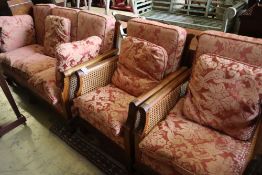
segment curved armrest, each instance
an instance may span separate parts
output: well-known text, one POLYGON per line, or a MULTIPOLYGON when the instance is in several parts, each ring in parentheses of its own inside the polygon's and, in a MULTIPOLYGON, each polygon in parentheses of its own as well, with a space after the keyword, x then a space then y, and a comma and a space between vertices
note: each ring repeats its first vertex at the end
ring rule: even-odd
POLYGON ((234 5, 233 6, 226 9, 225 13, 224 20, 227 19, 231 19, 235 17, 238 11, 242 9, 246 6, 246 2, 244 1, 240 1, 238 2, 234 5))

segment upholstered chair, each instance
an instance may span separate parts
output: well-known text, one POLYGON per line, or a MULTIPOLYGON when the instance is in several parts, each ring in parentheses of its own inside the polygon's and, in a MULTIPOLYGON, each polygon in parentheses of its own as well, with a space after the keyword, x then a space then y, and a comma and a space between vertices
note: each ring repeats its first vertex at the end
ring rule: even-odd
POLYGON ((178 77, 149 99, 139 106, 139 111, 137 115, 139 116, 138 125, 135 132, 135 167, 147 174, 156 174, 169 175, 180 174, 233 175, 242 174, 251 158, 256 154, 262 152, 261 145, 261 134, 262 130, 261 117, 262 83, 262 40, 238 35, 212 31, 206 31, 200 34, 192 71, 189 69, 178 77))
POLYGON ((112 57, 95 65, 87 67, 87 71, 78 71, 78 75, 80 79, 79 88, 77 93, 78 97, 74 99, 73 112, 76 115, 75 120, 90 128, 95 128, 100 134, 105 136, 109 142, 120 151, 126 161, 131 162, 130 155, 133 155, 132 131, 134 127, 134 122, 135 110, 140 104, 163 86, 183 72, 186 69, 180 67, 180 62, 182 53, 186 38, 186 31, 182 28, 151 21, 139 19, 131 19, 127 25, 127 37, 122 40, 119 56, 112 57))
POLYGON ((33 17, 29 15, 7 16, 0 16, 0 23, 1 28, 0 35, 0 51, 1 49, 0 59, 4 72, 6 76, 22 86, 26 87, 36 95, 48 103, 58 112, 66 117, 70 117, 69 102, 74 96, 77 85, 77 80, 76 71, 94 63, 114 55, 118 52, 114 47, 115 19, 109 16, 92 13, 83 10, 61 7, 56 6, 52 4, 41 4, 33 6, 33 17))

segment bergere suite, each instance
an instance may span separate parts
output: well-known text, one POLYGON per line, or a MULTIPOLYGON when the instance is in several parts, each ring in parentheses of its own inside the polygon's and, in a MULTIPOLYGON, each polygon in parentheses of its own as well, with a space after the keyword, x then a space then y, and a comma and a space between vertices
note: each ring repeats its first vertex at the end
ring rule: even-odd
POLYGON ((198 47, 197 48, 191 76, 189 71, 182 74, 176 79, 140 106, 140 121, 135 135, 136 157, 136 167, 140 167, 141 170, 149 169, 164 175, 183 174, 212 174, 217 175, 221 174, 231 175, 242 174, 251 158, 258 153, 256 150, 261 138, 262 127, 261 122, 262 73, 262 62, 261 58, 262 50, 262 40, 258 39, 219 32, 211 31, 207 31, 200 34, 198 47), (185 87, 187 87, 187 91, 184 96, 185 87))
POLYGON ((97 14, 82 10, 60 7, 50 4, 40 4, 33 7, 34 21, 30 15, 22 15, 7 17, 0 17, 0 23, 2 28, 1 43, 0 47, 2 52, 0 56, 1 61, 4 72, 7 76, 22 85, 28 88, 53 106, 59 112, 68 117, 66 106, 70 98, 74 97, 74 91, 77 85, 77 78, 74 74, 74 72, 86 66, 115 54, 114 45, 115 19, 110 16, 97 14))

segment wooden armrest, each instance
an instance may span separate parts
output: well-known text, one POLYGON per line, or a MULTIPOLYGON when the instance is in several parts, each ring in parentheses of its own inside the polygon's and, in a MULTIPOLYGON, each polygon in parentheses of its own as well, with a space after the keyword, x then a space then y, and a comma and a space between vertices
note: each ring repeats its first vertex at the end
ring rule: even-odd
POLYGON ((80 70, 77 73, 77 74, 79 78, 79 84, 76 96, 79 96, 87 93, 99 87, 105 86, 111 82, 111 79, 114 72, 117 66, 118 56, 115 56, 102 61, 101 61, 86 67, 87 71, 85 73, 80 70))
POLYGON ((114 49, 112 50, 111 50, 105 53, 100 55, 93 59, 78 65, 69 69, 64 72, 63 71, 64 76, 69 76, 75 72, 76 72, 81 69, 96 63, 101 61, 105 59, 113 56, 117 54, 118 53, 118 49, 114 49))
POLYGON ((180 75, 155 94, 148 99, 142 104, 139 106, 139 110, 140 120, 137 128, 136 129, 138 134, 143 137, 144 136, 159 122, 164 118, 165 118, 169 111, 174 107, 180 96, 181 88, 182 88, 184 83, 187 82, 189 77, 191 73, 191 69, 188 69, 180 75))

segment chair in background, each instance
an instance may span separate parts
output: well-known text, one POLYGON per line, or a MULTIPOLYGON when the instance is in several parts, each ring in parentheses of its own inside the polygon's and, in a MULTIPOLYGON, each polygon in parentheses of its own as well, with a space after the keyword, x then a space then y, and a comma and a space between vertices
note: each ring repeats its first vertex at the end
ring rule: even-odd
MULTIPOLYGON (((84 0, 84 4, 86 9, 90 10, 91 8, 91 6, 92 0, 89 0, 88 3, 88 7, 87 4, 87 0, 84 0)), ((80 8, 80 0, 76 0, 76 8, 80 8)), ((64 0, 64 7, 67 7, 67 0, 64 0)), ((71 3, 72 5, 72 2, 71 3)))
POLYGON ((87 128, 92 131, 95 130, 98 135, 104 136, 102 141, 106 141, 106 148, 113 157, 121 155, 122 162, 125 161, 130 169, 133 159, 133 138, 134 118, 136 111, 136 107, 169 82, 183 72, 185 68, 180 67, 181 58, 186 38, 186 31, 182 28, 151 21, 134 18, 128 21, 127 28, 127 37, 123 39, 121 44, 120 55, 101 62, 95 65, 87 67, 87 72, 78 71, 78 75, 80 79, 80 84, 77 95, 78 97, 74 99, 73 112, 75 115, 76 126, 82 125, 82 128, 87 128), (117 150, 117 153, 111 150, 117 150))
POLYGON ((262 153, 261 147, 262 135, 261 111, 262 83, 262 62, 261 58, 262 50, 262 40, 253 38, 213 31, 206 31, 201 34, 199 38, 199 44, 197 49, 192 71, 188 70, 149 99, 140 105, 137 119, 138 125, 135 134, 135 167, 147 174, 160 174, 164 175, 183 174, 205 174, 222 175, 242 174, 250 159, 255 155, 262 153))

